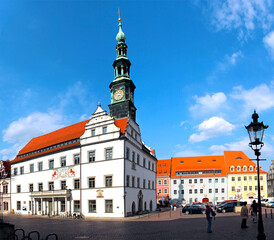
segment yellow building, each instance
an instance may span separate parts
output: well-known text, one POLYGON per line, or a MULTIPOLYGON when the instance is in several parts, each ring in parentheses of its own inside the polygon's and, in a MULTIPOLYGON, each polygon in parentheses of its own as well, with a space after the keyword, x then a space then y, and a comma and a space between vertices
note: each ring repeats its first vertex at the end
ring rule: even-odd
MULTIPOLYGON (((228 199, 235 199, 244 200, 256 198, 258 197, 258 192, 257 169, 256 164, 251 160, 241 151, 225 151, 224 154, 227 176, 228 187, 227 192, 228 199)), ((260 177, 261 197, 267 197, 267 172, 260 169, 260 177)))

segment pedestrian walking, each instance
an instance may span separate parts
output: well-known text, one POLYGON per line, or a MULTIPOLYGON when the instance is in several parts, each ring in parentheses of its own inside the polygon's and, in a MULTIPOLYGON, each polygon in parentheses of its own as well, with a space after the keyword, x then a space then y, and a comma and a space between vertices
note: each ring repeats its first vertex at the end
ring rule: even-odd
POLYGON ((246 204, 247 206, 247 202, 244 202, 242 207, 241 210, 241 214, 240 214, 242 219, 241 228, 248 228, 246 224, 248 216, 248 210, 246 204))
POLYGON ((208 233, 212 233, 211 227, 212 223, 212 219, 213 215, 212 212, 213 212, 210 206, 208 205, 206 205, 206 218, 208 222, 208 226, 207 231, 208 233))
POLYGON ((173 204, 171 204, 171 211, 173 211, 173 204))
POLYGON ((257 205, 256 200, 253 200, 253 204, 252 202, 250 210, 251 212, 251 216, 254 223, 258 222, 257 221, 257 217, 258 207, 258 203, 257 205))
POLYGON ((176 211, 177 206, 178 205, 174 204, 174 211, 176 211))

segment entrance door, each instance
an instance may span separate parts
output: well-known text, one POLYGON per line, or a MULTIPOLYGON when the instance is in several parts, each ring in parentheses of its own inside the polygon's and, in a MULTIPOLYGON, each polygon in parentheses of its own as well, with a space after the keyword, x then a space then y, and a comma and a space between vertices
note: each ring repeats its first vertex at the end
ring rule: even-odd
POLYGON ((49 201, 48 204, 49 205, 48 214, 49 216, 52 215, 52 201, 49 201))

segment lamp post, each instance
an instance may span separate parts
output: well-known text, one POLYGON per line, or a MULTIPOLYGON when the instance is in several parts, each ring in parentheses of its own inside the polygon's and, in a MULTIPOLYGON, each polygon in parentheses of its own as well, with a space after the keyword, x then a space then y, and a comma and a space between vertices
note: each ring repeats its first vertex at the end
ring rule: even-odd
POLYGON ((264 232, 263 220, 262 219, 261 199, 260 178, 259 168, 260 169, 259 163, 261 159, 258 157, 261 155, 260 151, 261 149, 264 145, 263 140, 264 130, 268 128, 268 126, 263 124, 263 122, 258 122, 259 115, 257 114, 255 110, 252 116, 253 122, 252 122, 247 126, 245 126, 248 132, 250 140, 249 146, 251 147, 255 154, 257 163, 257 171, 258 191, 258 203, 259 213, 258 228, 258 232, 257 239, 261 240, 265 240, 266 236, 264 232))

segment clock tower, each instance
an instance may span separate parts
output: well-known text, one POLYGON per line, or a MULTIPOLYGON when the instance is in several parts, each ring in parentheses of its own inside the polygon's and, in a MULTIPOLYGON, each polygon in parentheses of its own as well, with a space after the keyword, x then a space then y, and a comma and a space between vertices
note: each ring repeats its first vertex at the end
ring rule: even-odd
POLYGON ((116 47, 116 51, 117 57, 113 64, 114 72, 114 78, 113 82, 109 86, 111 93, 111 103, 109 106, 109 115, 113 117, 114 119, 129 118, 136 120, 136 109, 134 105, 134 91, 136 87, 130 78, 130 68, 131 64, 127 56, 127 46, 125 42, 126 37, 122 30, 121 18, 119 16, 119 31, 116 37, 117 43, 116 47))

